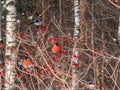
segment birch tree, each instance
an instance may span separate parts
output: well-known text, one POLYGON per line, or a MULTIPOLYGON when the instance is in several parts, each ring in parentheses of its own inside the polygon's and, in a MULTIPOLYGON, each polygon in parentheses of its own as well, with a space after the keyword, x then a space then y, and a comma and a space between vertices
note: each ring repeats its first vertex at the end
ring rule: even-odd
POLYGON ((118 38, 120 44, 120 12, 119 15, 119 20, 118 31, 118 38))
POLYGON ((15 0, 6 0, 6 8, 7 12, 6 19, 6 42, 5 57, 5 77, 4 90, 12 90, 14 89, 15 77, 15 69, 16 59, 16 55, 15 48, 16 44, 15 40, 16 40, 14 33, 16 29, 16 13, 15 0))
MULTIPOLYGON (((79 38, 80 30, 79 32, 80 23, 80 19, 79 10, 80 12, 79 4, 79 0, 74 0, 74 23, 75 21, 74 28, 74 36, 73 37, 76 43, 75 43, 73 52, 73 56, 74 56, 78 57, 79 53, 78 49, 77 48, 77 42, 79 38)), ((72 90, 78 90, 78 67, 76 67, 73 65, 72 69, 72 73, 73 77, 72 78, 72 90)), ((78 58, 73 57, 72 60, 72 64, 76 64, 77 66, 78 62, 78 58)))
MULTIPOLYGON (((0 42, 1 40, 1 20, 2 18, 1 17, 2 11, 1 7, 2 9, 1 3, 0 1, 0 42)), ((1 83, 1 76, 0 78, 0 85, 1 83)), ((0 88, 1 90, 1 85, 0 88)), ((1 50, 0 52, 1 54, 1 50)), ((1 61, 2 61, 2 60, 1 59, 1 61)), ((0 70, 1 70, 1 69, 0 68, 0 70)))
POLYGON ((1 35, 1 23, 2 15, 1 17, 2 13, 2 6, 0 1, 0 42, 2 38, 1 35))

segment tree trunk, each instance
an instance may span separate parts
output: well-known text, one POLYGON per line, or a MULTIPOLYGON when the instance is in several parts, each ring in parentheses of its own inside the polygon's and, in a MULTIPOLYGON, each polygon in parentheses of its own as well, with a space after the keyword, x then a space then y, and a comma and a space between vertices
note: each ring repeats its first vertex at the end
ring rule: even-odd
POLYGON ((59 0, 59 11, 60 15, 59 13, 60 18, 59 21, 61 27, 62 19, 62 0, 59 0))
MULTIPOLYGON (((72 76, 73 74, 72 81, 72 90, 78 90, 79 81, 78 83, 79 80, 78 77, 78 66, 76 66, 78 63, 78 58, 75 57, 78 57, 79 53, 79 50, 77 48, 77 43, 75 43, 74 46, 73 52, 72 65, 72 76)), ((73 37, 75 41, 78 39, 79 39, 80 29, 79 31, 80 23, 80 19, 79 10, 80 12, 79 4, 79 0, 74 0, 74 19, 75 23, 74 28, 74 36, 73 37)))
MULTIPOLYGON (((0 1, 0 40, 0 42, 2 38, 1 37, 1 22, 2 16, 1 18, 2 13, 2 9, 1 8, 2 8, 1 3, 0 1)), ((1 85, 2 87, 1 83, 2 85, 1 80, 1 75, 0 78, 0 90, 1 90, 1 85)), ((0 58, 1 60, 0 61, 3 61, 1 57, 2 54, 0 50, 0 58)), ((0 70, 1 72, 1 68, 0 70)))
POLYGON ((2 6, 0 1, 0 42, 2 40, 1 29, 1 25, 2 13, 2 6))
POLYGON ((5 77, 4 90, 12 90, 16 87, 14 87, 15 81, 15 70, 16 58, 16 54, 15 50, 16 42, 15 43, 16 38, 14 34, 14 33, 16 29, 16 13, 15 0, 6 0, 6 8, 7 12, 6 19, 6 42, 5 57, 5 77))
POLYGON ((120 13, 119 16, 119 20, 118 31, 118 40, 120 44, 120 13))

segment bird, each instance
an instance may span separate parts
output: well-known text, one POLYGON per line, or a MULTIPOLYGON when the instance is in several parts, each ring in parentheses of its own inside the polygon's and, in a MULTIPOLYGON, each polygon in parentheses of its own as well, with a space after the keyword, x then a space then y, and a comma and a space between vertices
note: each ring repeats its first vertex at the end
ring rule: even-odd
POLYGON ((53 53, 59 53, 61 50, 61 48, 57 42, 55 45, 54 43, 54 45, 51 50, 52 50, 53 53))
POLYGON ((25 57, 22 62, 23 67, 27 68, 33 66, 32 60, 31 62, 30 59, 26 57, 25 57))
POLYGON ((37 26, 42 24, 42 16, 39 16, 38 18, 32 21, 29 25, 32 25, 33 24, 37 26))

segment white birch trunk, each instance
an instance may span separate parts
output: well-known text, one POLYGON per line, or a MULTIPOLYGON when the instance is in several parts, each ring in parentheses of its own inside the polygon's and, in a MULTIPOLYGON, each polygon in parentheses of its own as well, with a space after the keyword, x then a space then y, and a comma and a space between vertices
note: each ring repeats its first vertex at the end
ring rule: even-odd
POLYGON ((14 32, 16 29, 16 13, 15 0, 6 0, 6 8, 7 12, 6 19, 6 42, 5 57, 5 77, 4 90, 12 90, 16 87, 14 87, 15 81, 15 71, 16 57, 15 48, 14 48, 16 45, 16 41, 15 43, 16 38, 14 34, 14 32))
POLYGON ((120 12, 119 15, 119 20, 118 31, 118 40, 120 44, 120 12))
MULTIPOLYGON (((0 42, 1 40, 1 22, 2 16, 1 18, 2 13, 2 9, 1 8, 2 8, 1 4, 1 0, 0 0, 0 42)), ((1 90, 2 87, 1 86, 2 82, 1 84, 1 75, 0 77, 0 90, 1 90)), ((1 50, 0 52, 1 54, 1 50)), ((1 59, 0 61, 2 61, 1 59)), ((1 72, 1 68, 0 70, 1 72)), ((1 56, 0 55, 0 57, 1 57, 1 56)))
POLYGON ((59 22, 61 26, 62 20, 62 0, 59 0, 59 9, 60 15, 59 13, 60 18, 59 22))
POLYGON ((1 25, 2 13, 2 9, 1 0, 0 1, 0 42, 2 40, 1 29, 1 25))
MULTIPOLYGON (((75 39, 79 39, 80 29, 79 31, 80 23, 80 13, 79 15, 80 9, 79 4, 79 0, 74 0, 74 19, 75 23, 74 30, 74 34, 73 38, 75 39)), ((79 82, 78 73, 78 67, 72 66, 72 76, 73 74, 72 81, 72 90, 78 90, 79 88, 79 84, 78 80, 79 82)), ((75 58, 78 57, 79 53, 79 50, 77 48, 77 43, 74 47, 73 54, 73 56, 77 56, 75 57, 73 57, 72 60, 72 64, 78 64, 78 58, 75 58)))

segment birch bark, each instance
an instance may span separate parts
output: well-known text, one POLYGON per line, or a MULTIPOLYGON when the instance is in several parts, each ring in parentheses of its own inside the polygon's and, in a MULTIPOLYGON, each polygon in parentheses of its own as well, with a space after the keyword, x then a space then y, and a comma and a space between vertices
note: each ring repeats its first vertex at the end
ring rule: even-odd
MULTIPOLYGON (((1 8, 3 7, 1 6, 1 0, 0 0, 0 41, 1 41, 1 20, 2 18, 1 19, 2 9, 1 8)), ((0 76, 0 90, 1 90, 2 87, 1 86, 2 83, 1 83, 1 76, 0 76)), ((1 57, 1 51, 0 51, 0 57, 1 57)), ((1 59, 0 61, 2 61, 1 59)), ((2 58, 1 58, 2 59, 2 58)), ((1 70, 1 69, 0 69, 1 70)))
MULTIPOLYGON (((79 53, 78 49, 77 48, 77 42, 74 46, 73 55, 72 59, 72 73, 73 77, 72 78, 72 90, 78 90, 79 86, 79 82, 77 81, 79 81, 78 76, 78 66, 75 66, 73 64, 77 64, 76 65, 78 64, 78 58, 75 57, 78 57, 79 53)), ((74 0, 74 23, 75 21, 74 30, 74 36, 73 37, 75 41, 78 39, 79 39, 80 29, 79 31, 80 23, 80 13, 79 15, 80 9, 79 4, 79 0, 74 0)))
POLYGON ((5 77, 4 90, 12 90, 16 87, 14 87, 15 81, 15 70, 16 58, 16 54, 15 50, 16 42, 15 42, 16 40, 15 33, 14 33, 16 29, 16 13, 15 0, 6 0, 6 8, 7 12, 6 19, 6 42, 5 57, 5 77))
POLYGON ((1 25, 2 13, 2 9, 1 0, 0 1, 0 42, 2 40, 1 29, 1 25))
POLYGON ((119 15, 119 20, 118 31, 118 40, 120 44, 120 12, 119 15))

